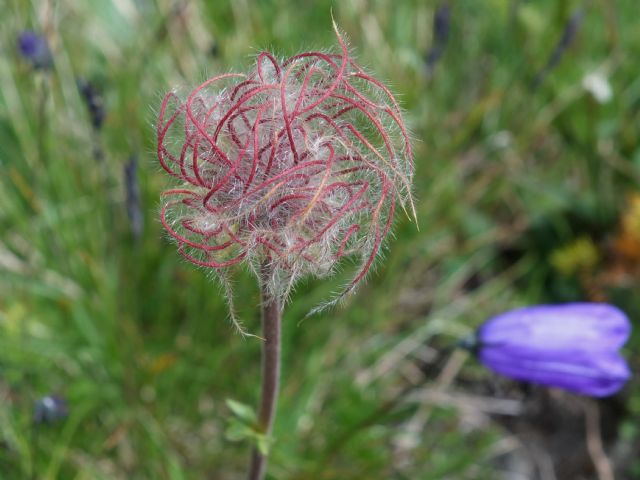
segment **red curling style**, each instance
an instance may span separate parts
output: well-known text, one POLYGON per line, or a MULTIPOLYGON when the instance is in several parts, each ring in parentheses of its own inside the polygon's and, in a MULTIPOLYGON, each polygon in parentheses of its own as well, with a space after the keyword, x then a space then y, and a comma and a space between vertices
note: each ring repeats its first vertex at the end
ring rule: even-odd
POLYGON ((161 213, 162 225, 177 242, 179 252, 194 264, 219 269, 247 260, 256 268, 267 260, 281 285, 273 286, 274 293, 285 294, 296 279, 307 274, 322 275, 328 274, 340 258, 354 255, 360 257, 360 265, 346 291, 351 291, 368 272, 390 228, 397 200, 412 207, 410 189, 413 167, 411 146, 398 104, 388 89, 361 68, 350 56, 343 40, 338 33, 341 54, 305 52, 279 63, 269 52, 258 54, 254 71, 247 74, 226 74, 211 78, 191 92, 183 102, 174 92, 165 95, 157 123, 157 154, 161 167, 180 181, 179 186, 164 192, 161 213))

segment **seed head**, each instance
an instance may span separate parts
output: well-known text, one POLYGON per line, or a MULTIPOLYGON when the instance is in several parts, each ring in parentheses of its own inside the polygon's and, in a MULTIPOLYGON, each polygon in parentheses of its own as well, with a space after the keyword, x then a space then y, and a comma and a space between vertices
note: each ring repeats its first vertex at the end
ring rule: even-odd
POLYGON ((220 271, 226 267, 246 261, 258 275, 263 265, 268 265, 270 294, 285 298, 296 280, 306 275, 324 276, 330 273, 342 257, 356 256, 360 266, 343 293, 351 292, 370 269, 390 228, 397 201, 413 210, 410 189, 413 172, 412 151, 400 108, 388 88, 360 67, 349 54, 344 41, 336 29, 341 53, 305 52, 280 61, 266 51, 258 55, 253 69, 248 74, 227 74, 215 76, 193 90, 183 101, 174 91, 164 96, 157 125, 157 153, 161 166, 181 183, 163 194, 161 220, 183 256, 195 264, 220 271))

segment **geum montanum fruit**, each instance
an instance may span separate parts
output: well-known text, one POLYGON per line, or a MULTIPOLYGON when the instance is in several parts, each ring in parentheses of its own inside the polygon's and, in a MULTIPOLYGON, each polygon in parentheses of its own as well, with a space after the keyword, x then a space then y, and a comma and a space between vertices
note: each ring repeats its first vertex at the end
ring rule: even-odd
POLYGON ((165 192, 161 213, 162 224, 177 243, 180 254, 195 264, 215 269, 228 289, 229 283, 223 268, 245 261, 268 287, 270 296, 285 299, 296 280, 306 275, 326 276, 343 256, 359 257, 359 268, 341 295, 352 291, 369 271, 390 229, 397 201, 414 212, 410 189, 413 172, 412 152, 401 110, 389 89, 359 66, 350 56, 342 37, 337 34, 342 53, 304 52, 280 62, 268 52, 258 54, 254 68, 246 74, 222 74, 205 81, 182 100, 175 91, 167 94, 161 106, 157 127, 157 153, 161 166, 181 184, 165 192))
POLYGON ((297 279, 307 275, 328 276, 343 257, 356 257, 360 263, 349 283, 330 304, 354 290, 369 271, 390 229, 397 201, 415 215, 410 190, 413 173, 412 150, 398 104, 389 89, 354 62, 336 28, 341 53, 304 52, 280 62, 268 52, 258 54, 254 69, 246 74, 221 74, 204 82, 183 99, 171 91, 163 100, 157 126, 157 153, 161 166, 181 184, 163 193, 161 221, 178 246, 179 253, 194 264, 215 270, 225 287, 234 324, 243 331, 233 313, 232 294, 226 268, 244 262, 257 275, 262 295, 262 390, 248 479, 264 479, 269 436, 275 413, 279 380, 281 309, 297 279))

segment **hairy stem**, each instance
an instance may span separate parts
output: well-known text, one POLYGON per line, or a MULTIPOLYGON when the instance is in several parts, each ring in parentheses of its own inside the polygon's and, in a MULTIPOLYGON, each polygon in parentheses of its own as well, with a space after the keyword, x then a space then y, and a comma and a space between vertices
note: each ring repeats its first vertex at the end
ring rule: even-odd
MULTIPOLYGON (((267 284, 269 271, 268 267, 264 266, 261 273, 262 326, 264 339, 262 354, 262 388, 258 419, 260 431, 266 435, 270 435, 275 415, 278 393, 280 370, 281 344, 280 340, 281 334, 281 307, 279 299, 271 296, 267 290, 267 284)), ((248 480, 261 480, 265 477, 267 458, 255 447, 252 453, 248 480)))

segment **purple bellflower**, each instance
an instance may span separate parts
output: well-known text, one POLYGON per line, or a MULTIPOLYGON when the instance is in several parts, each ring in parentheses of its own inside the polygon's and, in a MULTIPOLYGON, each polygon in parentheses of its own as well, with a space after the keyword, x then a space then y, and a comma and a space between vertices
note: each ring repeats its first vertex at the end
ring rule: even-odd
POLYGON ((594 303, 572 303, 561 305, 545 305, 521 308, 504 313, 489 319, 478 329, 474 348, 480 361, 490 369, 509 378, 561 388, 580 394, 597 397, 609 396, 621 389, 631 375, 628 365, 618 351, 629 337, 631 326, 625 314, 614 306, 594 303))
POLYGON ((32 31, 22 31, 18 38, 18 50, 23 57, 30 62, 33 68, 38 69, 49 69, 53 64, 53 59, 46 38, 32 31))

